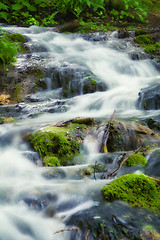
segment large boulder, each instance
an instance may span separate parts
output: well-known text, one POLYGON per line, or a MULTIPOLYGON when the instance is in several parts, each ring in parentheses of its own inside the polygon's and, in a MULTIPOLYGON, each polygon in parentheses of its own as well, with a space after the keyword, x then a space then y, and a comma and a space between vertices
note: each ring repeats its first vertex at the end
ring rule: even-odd
POLYGON ((72 97, 78 95, 96 92, 97 91, 104 91, 107 89, 106 85, 97 79, 97 77, 90 71, 83 67, 76 64, 68 64, 66 63, 55 67, 51 69, 50 68, 52 82, 51 84, 51 88, 54 89, 58 88, 62 88, 62 97, 67 97, 65 98, 72 97))
POLYGON ((141 90, 141 92, 139 94, 138 104, 139 108, 146 110, 156 110, 160 109, 160 84, 158 84, 160 83, 156 84, 141 90))
POLYGON ((149 145, 153 142, 158 144, 158 142, 160 138, 160 136, 147 127, 132 121, 133 122, 128 121, 128 122, 117 121, 113 121, 111 124, 109 131, 109 135, 107 143, 107 148, 109 152, 121 151, 125 151, 134 150, 140 146, 144 146, 149 145))

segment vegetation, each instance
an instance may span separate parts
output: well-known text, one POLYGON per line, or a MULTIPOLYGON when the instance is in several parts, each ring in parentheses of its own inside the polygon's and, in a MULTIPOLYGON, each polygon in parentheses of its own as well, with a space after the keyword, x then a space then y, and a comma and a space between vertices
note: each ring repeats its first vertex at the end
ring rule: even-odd
POLYGON ((16 56, 18 52, 15 42, 12 42, 14 41, 8 38, 8 34, 1 31, 0 34, 0 64, 4 66, 7 66, 5 65, 10 64, 16 61, 16 56))
POLYGON ((153 180, 149 177, 142 174, 141 175, 133 174, 129 174, 120 177, 113 181, 109 184, 103 187, 102 188, 101 190, 106 200, 112 201, 117 199, 118 200, 122 200, 130 204, 131 206, 136 207, 143 207, 151 211, 156 212, 160 212, 160 197, 159 188, 153 180))
POLYGON ((16 56, 18 53, 19 52, 25 52, 25 49, 23 48, 23 44, 26 40, 24 36, 18 33, 14 34, 10 34, 6 32, 4 32, 1 28, 0 35, 0 64, 4 66, 5 67, 8 65, 13 63, 16 62, 17 59, 16 56))
POLYGON ((160 55, 160 42, 154 42, 153 38, 151 37, 153 36, 143 34, 141 35, 140 35, 135 38, 135 42, 139 44, 140 46, 144 48, 145 52, 149 53, 154 54, 160 55))
POLYGON ((32 146, 39 154, 43 159, 43 162, 45 166, 53 166, 58 165, 56 166, 63 165, 69 165, 73 164, 73 162, 74 156, 78 154, 80 150, 80 143, 76 140, 72 138, 72 136, 74 129, 59 127, 47 127, 41 131, 37 131, 30 134, 29 139, 30 142, 32 146))
MULTIPOLYGON (((155 1, 151 0, 138 0, 134 1, 130 0, 85 0, 51 0, 32 0, 28 1, 24 0, 2 0, 0 4, 0 21, 8 23, 14 23, 24 25, 38 25, 43 26, 54 25, 63 21, 66 21, 76 19, 82 20, 86 22, 90 22, 91 16, 95 20, 100 22, 105 19, 110 18, 115 21, 136 21, 145 22, 147 18, 147 10, 155 9, 155 1)), ((158 1, 156 0, 156 6, 160 8, 158 1)))
POLYGON ((128 158, 127 162, 125 163, 129 166, 142 165, 146 165, 147 161, 147 160, 140 152, 136 154, 134 154, 128 158))

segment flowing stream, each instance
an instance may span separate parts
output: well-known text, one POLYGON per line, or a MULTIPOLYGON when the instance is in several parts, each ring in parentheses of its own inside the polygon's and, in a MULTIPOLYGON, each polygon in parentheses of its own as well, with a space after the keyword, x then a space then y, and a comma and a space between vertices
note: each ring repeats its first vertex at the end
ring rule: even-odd
MULTIPOLYGON (((100 207, 100 188, 106 184, 108 180, 96 180, 87 178, 81 179, 76 177, 75 174, 81 166, 60 167, 65 174, 64 179, 46 178, 45 175, 49 169, 40 166, 38 155, 30 149, 28 145, 24 143, 21 137, 29 129, 77 117, 89 117, 104 118, 109 117, 116 109, 116 116, 120 118, 155 116, 159 114, 159 110, 145 111, 137 109, 137 101, 140 90, 154 83, 159 83, 160 75, 150 60, 146 59, 142 60, 131 60, 130 54, 137 50, 130 42, 123 39, 117 39, 116 33, 108 33, 102 41, 90 41, 83 36, 76 34, 65 34, 57 33, 48 28, 42 28, 34 26, 29 28, 9 27, 5 27, 9 31, 23 33, 28 39, 28 44, 32 52, 29 59, 26 54, 19 56, 18 60, 17 69, 22 69, 29 65, 39 64, 45 68, 48 75, 45 80, 47 81, 47 90, 38 94, 45 100, 39 103, 33 103, 26 105, 29 112, 39 111, 40 107, 58 100, 59 96, 60 87, 52 87, 54 80, 50 70, 54 68, 58 69, 63 68, 80 69, 92 72, 97 79, 106 86, 107 90, 84 94, 82 89, 81 94, 65 99, 61 97, 60 101, 64 100, 67 107, 64 111, 58 112, 45 112, 33 118, 31 118, 21 112, 21 118, 15 123, 0 125, 0 236, 0 240, 54 240, 85 239, 85 236, 81 237, 78 234, 74 236, 70 231, 66 231, 55 234, 52 233, 73 226, 69 221, 74 214, 80 213, 88 210, 92 208, 100 207)), ((92 163, 102 155, 98 153, 96 140, 89 136, 84 140, 84 152, 85 164, 92 163)), ((88 239, 96 239, 92 234, 88 239)), ((76 76, 81 77, 81 72, 79 71, 76 76)), ((121 207, 125 209, 124 204, 120 203, 121 207)), ((98 218, 96 214, 94 219, 98 218)), ((114 209, 114 205, 110 208, 114 209)), ((127 204, 126 208, 130 208, 127 204)))

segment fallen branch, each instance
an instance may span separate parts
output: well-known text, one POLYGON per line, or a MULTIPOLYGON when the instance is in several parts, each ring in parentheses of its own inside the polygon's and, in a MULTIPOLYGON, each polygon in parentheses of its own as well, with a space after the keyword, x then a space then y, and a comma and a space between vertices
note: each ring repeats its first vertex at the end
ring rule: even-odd
POLYGON ((55 234, 67 231, 77 230, 77 231, 80 236, 81 232, 81 231, 79 227, 73 226, 73 227, 65 229, 62 229, 55 232, 52 234, 55 234))
POLYGON ((104 135, 103 133, 102 141, 100 146, 100 150, 98 150, 102 153, 107 152, 107 149, 104 148, 106 148, 107 140, 108 142, 109 133, 111 122, 116 112, 115 109, 109 120, 104 130, 104 135))
POLYGON ((112 172, 108 173, 104 179, 109 179, 110 177, 114 177, 122 166, 125 164, 129 157, 133 155, 134 154, 138 153, 142 147, 140 146, 139 148, 134 151, 133 151, 131 155, 127 155, 127 157, 125 152, 123 155, 122 160, 117 169, 116 169, 112 172))

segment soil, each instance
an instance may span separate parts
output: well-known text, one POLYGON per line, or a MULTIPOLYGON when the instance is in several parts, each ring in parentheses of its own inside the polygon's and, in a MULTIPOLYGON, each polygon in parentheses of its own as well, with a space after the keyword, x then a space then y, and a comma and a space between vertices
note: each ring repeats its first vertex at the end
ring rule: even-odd
POLYGON ((148 24, 152 26, 150 27, 160 27, 160 13, 158 14, 159 13, 155 14, 149 14, 148 17, 148 24))

